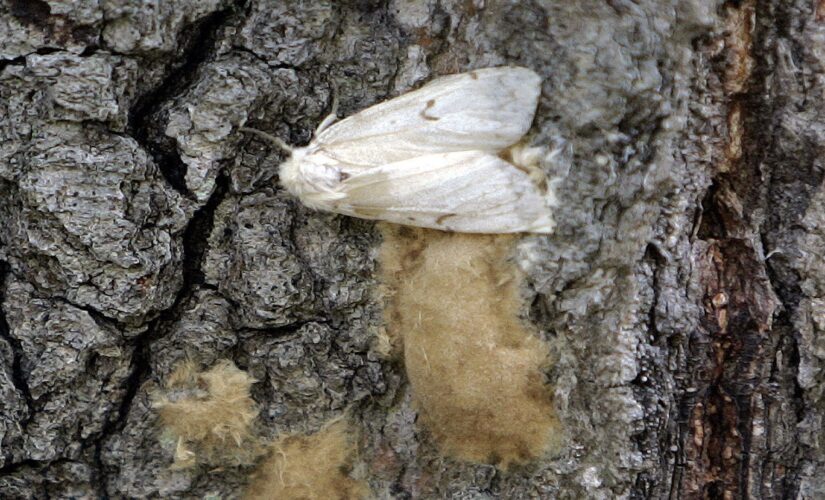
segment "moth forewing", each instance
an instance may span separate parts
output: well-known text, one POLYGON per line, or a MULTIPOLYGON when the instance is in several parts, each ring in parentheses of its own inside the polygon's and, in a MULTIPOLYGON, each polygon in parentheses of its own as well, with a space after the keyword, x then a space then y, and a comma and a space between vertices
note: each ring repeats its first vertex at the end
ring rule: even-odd
POLYGON ((437 79, 419 89, 363 110, 326 128, 311 143, 340 162, 363 166, 375 166, 433 153, 474 150, 499 151, 516 143, 530 130, 540 93, 541 78, 531 70, 519 66, 481 69, 437 79))
POLYGON ((459 232, 496 233, 526 232, 549 233, 553 230, 552 196, 548 197, 533 179, 540 169, 513 165, 517 158, 528 158, 532 164, 536 155, 519 150, 513 155, 501 155, 502 151, 518 143, 530 128, 540 94, 541 78, 532 70, 516 67, 481 69, 437 79, 417 90, 376 105, 322 129, 307 147, 293 149, 291 158, 282 164, 279 174, 282 184, 308 206, 351 216, 459 232))

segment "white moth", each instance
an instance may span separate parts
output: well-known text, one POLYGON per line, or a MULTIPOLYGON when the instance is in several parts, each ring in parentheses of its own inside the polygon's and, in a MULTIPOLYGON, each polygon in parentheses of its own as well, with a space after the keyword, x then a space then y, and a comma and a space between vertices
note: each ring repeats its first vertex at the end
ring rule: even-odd
POLYGON ((368 108, 335 124, 335 112, 323 121, 307 147, 291 149, 278 139, 272 139, 293 154, 280 167, 279 174, 282 185, 311 208, 357 217, 449 231, 476 233, 551 232, 554 226, 551 208, 555 201, 537 165, 542 149, 515 146, 530 129, 540 93, 541 78, 531 70, 519 67, 497 67, 477 70, 436 79, 419 89, 368 108))

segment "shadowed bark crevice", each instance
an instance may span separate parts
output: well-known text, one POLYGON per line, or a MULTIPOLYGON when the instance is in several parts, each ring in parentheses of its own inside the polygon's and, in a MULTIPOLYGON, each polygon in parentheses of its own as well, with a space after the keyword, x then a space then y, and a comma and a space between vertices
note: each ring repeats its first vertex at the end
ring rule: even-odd
POLYGON ((9 4, 11 7, 11 14, 21 21, 38 25, 44 25, 48 23, 51 12, 51 8, 48 3, 42 0, 10 0, 9 4))
POLYGON ((116 416, 109 421, 94 443, 95 472, 99 475, 97 483, 102 498, 107 498, 105 474, 107 469, 102 460, 103 447, 108 437, 117 432, 122 431, 127 422, 132 403, 141 387, 151 375, 151 346, 153 342, 167 334, 169 326, 180 317, 182 307, 192 295, 196 287, 204 281, 201 266, 207 246, 207 239, 212 229, 215 211, 229 191, 229 181, 225 175, 219 175, 216 181, 216 187, 208 202, 195 211, 184 232, 183 241, 183 283, 171 307, 159 313, 157 318, 150 322, 145 331, 133 340, 134 349, 131 361, 131 371, 126 382, 126 391, 121 402, 116 416))
POLYGON ((779 452, 769 438, 756 449, 752 440, 755 427, 772 436, 783 430, 770 428, 770 406, 799 398, 800 389, 794 375, 799 362, 791 317, 800 299, 799 276, 780 253, 765 261, 766 253, 792 241, 793 229, 805 212, 823 176, 813 168, 800 177, 800 164, 813 166, 814 160, 797 153, 817 151, 813 143, 792 145, 795 136, 782 137, 784 121, 794 104, 780 94, 785 94, 779 47, 788 28, 788 11, 761 3, 744 2, 728 6, 732 9, 755 9, 744 17, 748 39, 738 41, 750 51, 729 55, 719 69, 728 72, 729 156, 716 176, 703 202, 703 220, 697 236, 707 245, 705 315, 691 358, 700 382, 697 401, 683 400, 683 409, 690 409, 689 439, 704 439, 703 452, 694 458, 703 466, 693 472, 707 495, 751 496, 755 491, 767 495, 793 496, 801 463, 784 457, 798 456, 798 452, 779 452), (779 355, 786 364, 780 377, 776 378, 775 361, 779 355), (748 70, 735 73, 730 68, 743 68, 752 63, 748 70))
POLYGON ((6 299, 5 294, 5 290, 6 279, 11 273, 10 266, 5 261, 0 261, 0 338, 4 339, 11 346, 13 357, 10 373, 15 388, 22 394, 25 399, 28 412, 26 419, 19 423, 24 430, 36 410, 35 403, 30 390, 27 379, 22 367, 23 349, 19 340, 11 335, 10 330, 3 307, 6 299))
POLYGON ((150 152, 167 182, 181 194, 191 195, 185 181, 187 166, 182 162, 174 140, 165 134, 163 125, 169 104, 191 86, 196 79, 201 66, 213 56, 222 29, 237 21, 245 9, 246 0, 238 0, 228 8, 213 13, 183 30, 181 44, 184 47, 177 58, 167 64, 166 75, 159 85, 138 98, 129 113, 128 130, 138 143, 150 152))

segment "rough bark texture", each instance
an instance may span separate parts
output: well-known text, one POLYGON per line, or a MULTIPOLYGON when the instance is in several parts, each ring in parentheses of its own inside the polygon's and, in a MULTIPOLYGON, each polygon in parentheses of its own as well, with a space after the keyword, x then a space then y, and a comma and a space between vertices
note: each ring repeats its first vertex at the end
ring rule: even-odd
POLYGON ((3 0, 0 14, 0 498, 238 497, 251 474, 250 467, 170 469, 174 449, 161 440, 151 394, 184 358, 208 366, 229 358, 258 381, 252 388, 264 437, 315 431, 346 411, 361 434, 356 467, 376 498, 822 498, 825 494, 825 454, 821 442, 825 387, 825 191, 822 187, 825 134, 825 3, 807 0, 486 1, 482 0, 299 1, 217 0, 3 0), (434 76, 504 63, 528 66, 546 79, 530 142, 564 148, 552 175, 564 175, 556 235, 523 237, 516 259, 528 276, 532 320, 554 352, 547 376, 564 434, 556 454, 508 471, 444 458, 417 420, 404 368, 375 346, 383 324, 376 269, 380 239, 372 223, 307 211, 277 186, 278 151, 237 132, 238 125, 252 126, 304 145, 338 93, 343 116, 415 87, 434 76))

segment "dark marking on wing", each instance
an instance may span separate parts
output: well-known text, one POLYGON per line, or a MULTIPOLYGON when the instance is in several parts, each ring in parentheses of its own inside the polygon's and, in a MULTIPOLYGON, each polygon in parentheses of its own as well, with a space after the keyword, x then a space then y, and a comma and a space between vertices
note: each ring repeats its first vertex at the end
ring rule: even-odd
POLYGON ((340 173, 339 171, 339 182, 342 182, 350 178, 352 176, 351 175, 345 172, 341 171, 340 173))
POLYGON ((445 214, 438 217, 435 222, 440 225, 444 223, 445 220, 451 217, 454 217, 458 214, 452 213, 448 213, 450 214, 445 214))
POLYGON ((437 121, 441 118, 438 117, 432 116, 427 115, 427 111, 432 108, 435 104, 435 99, 431 99, 427 101, 425 109, 419 114, 424 118, 424 119, 432 121, 437 121))

